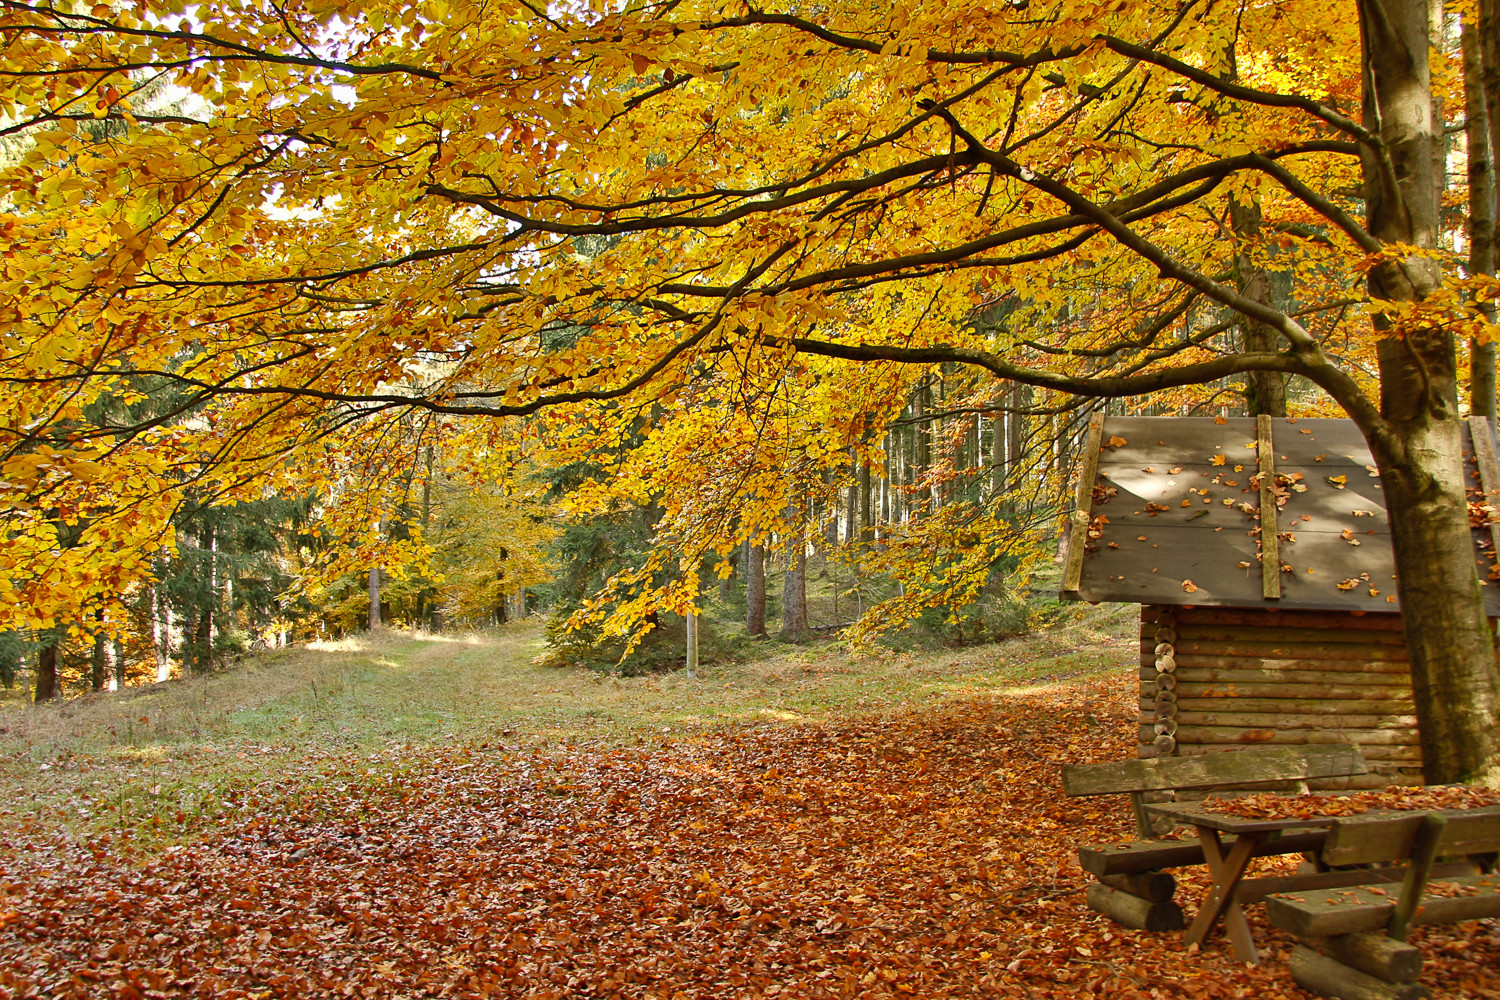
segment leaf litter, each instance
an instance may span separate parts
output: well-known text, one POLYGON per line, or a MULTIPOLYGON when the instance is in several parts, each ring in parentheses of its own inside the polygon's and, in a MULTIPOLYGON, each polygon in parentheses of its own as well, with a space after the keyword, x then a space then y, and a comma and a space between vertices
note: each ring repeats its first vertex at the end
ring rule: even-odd
MULTIPOLYGON (((119 836, 76 841, 43 829, 7 831, 0 861, 0 997, 414 998, 419 997, 792 997, 1302 998, 1285 968, 1292 941, 1250 912, 1266 961, 1256 969, 1234 963, 1221 939, 1190 955, 1177 935, 1127 931, 1086 908, 1077 845, 1132 839, 1128 811, 1120 801, 1065 799, 1057 775, 1061 762, 1128 757, 1135 725, 1130 677, 1120 674, 900 714, 812 725, 727 729, 659 743, 576 742, 539 748, 512 743, 396 747, 379 754, 351 753, 342 773, 370 772, 366 782, 294 774, 253 791, 232 820, 200 842, 152 853, 119 836)), ((1429 961, 1422 977, 1439 998, 1500 998, 1500 929, 1494 921, 1416 932, 1429 961)), ((1190 905, 1206 887, 1201 871, 1183 872, 1179 899, 1190 905)))

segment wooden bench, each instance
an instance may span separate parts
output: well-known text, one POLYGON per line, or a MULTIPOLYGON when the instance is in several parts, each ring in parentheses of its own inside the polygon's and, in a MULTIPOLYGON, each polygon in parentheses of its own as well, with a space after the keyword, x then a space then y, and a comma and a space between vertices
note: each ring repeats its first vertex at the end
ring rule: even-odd
POLYGON ((1320 858, 1328 867, 1396 863, 1401 886, 1395 890, 1371 886, 1316 890, 1267 896, 1267 914, 1272 923, 1311 942, 1294 949, 1291 962, 1293 977, 1301 987, 1324 996, 1363 1000, 1412 1000, 1429 995, 1417 982, 1423 961, 1419 950, 1404 942, 1409 927, 1500 916, 1500 876, 1481 872, 1494 869, 1496 852, 1500 850, 1500 806, 1404 814, 1385 812, 1341 820, 1330 827, 1320 858), (1438 866, 1437 858, 1478 859, 1438 866), (1449 876, 1453 871, 1465 869, 1474 874, 1449 876))
MULTIPOLYGON (((1218 789, 1251 789, 1290 784, 1305 788, 1308 780, 1354 776, 1368 771, 1362 755, 1356 746, 1338 744, 1326 746, 1257 748, 1185 757, 1151 758, 1097 764, 1063 765, 1064 793, 1074 797, 1114 794, 1130 794, 1142 840, 1127 844, 1079 848, 1081 867, 1100 881, 1088 889, 1088 905, 1125 926, 1152 931, 1175 930, 1184 927, 1182 911, 1173 899, 1176 879, 1162 870, 1207 863, 1202 845, 1191 841, 1154 839, 1155 832, 1145 810, 1147 795, 1218 789)), ((1257 847, 1256 855, 1316 852, 1323 846, 1324 832, 1295 833, 1257 847)))

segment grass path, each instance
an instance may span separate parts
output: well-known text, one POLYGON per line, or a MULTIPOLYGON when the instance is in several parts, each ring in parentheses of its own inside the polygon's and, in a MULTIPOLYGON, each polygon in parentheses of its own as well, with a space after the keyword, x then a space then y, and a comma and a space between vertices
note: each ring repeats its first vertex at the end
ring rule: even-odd
POLYGON ((991 646, 919 655, 885 652, 853 657, 838 645, 798 648, 769 646, 763 661, 706 668, 696 679, 677 674, 630 679, 540 665, 540 631, 530 623, 463 637, 387 633, 259 655, 223 673, 73 700, 57 707, 30 708, 13 703, 0 712, 0 829, 15 827, 83 836, 99 831, 132 832, 141 842, 184 843, 243 814, 258 785, 294 773, 339 775, 341 781, 375 780, 391 768, 388 750, 495 742, 544 746, 583 740, 619 745, 656 742, 691 732, 738 727, 818 722, 890 712, 1111 669, 1134 658, 1127 620, 1097 615, 1077 624, 991 646))

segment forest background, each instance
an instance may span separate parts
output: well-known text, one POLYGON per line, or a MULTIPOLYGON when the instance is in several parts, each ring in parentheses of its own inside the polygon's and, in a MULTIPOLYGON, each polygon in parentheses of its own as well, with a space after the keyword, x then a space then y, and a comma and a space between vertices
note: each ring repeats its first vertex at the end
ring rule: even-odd
POLYGON ((1495 657, 1475 578, 1457 424, 1464 412, 1494 416, 1494 135, 1500 75, 1494 2, 1060 3, 859 4, 806 10, 708 4, 0 4, 4 274, 0 284, 0 421, 7 528, 0 550, 6 676, 31 663, 36 695, 210 668, 235 649, 341 632, 382 618, 427 625, 512 617, 529 601, 556 616, 559 647, 612 638, 618 659, 714 599, 761 633, 767 561, 782 579, 781 633, 796 640, 816 624, 847 625, 855 642, 921 618, 951 641, 1006 632, 1030 616, 1013 591, 1057 540, 1071 462, 1087 412, 1349 414, 1367 436, 1387 490, 1429 779, 1479 777, 1499 761, 1495 657), (821 622, 808 619, 808 554, 842 603, 821 622))

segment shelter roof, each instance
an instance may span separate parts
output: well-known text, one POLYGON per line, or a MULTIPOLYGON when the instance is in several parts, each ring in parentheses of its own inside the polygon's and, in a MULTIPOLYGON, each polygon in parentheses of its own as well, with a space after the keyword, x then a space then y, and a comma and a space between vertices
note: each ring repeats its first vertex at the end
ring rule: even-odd
MULTIPOLYGON (((1092 421, 1079 496, 1065 567, 1064 596, 1096 602, 1393 612, 1399 610, 1390 531, 1380 477, 1363 437, 1351 420, 1183 417, 1103 417, 1092 421), (1270 581, 1261 574, 1262 503, 1268 503, 1275 532, 1276 577, 1270 581)), ((1465 422, 1464 445, 1474 522, 1475 555, 1490 617, 1500 617, 1500 580, 1490 580, 1500 529, 1486 503, 1500 487, 1493 434, 1486 420, 1465 422), (1480 455, 1475 457, 1474 432, 1480 432, 1480 455)))

